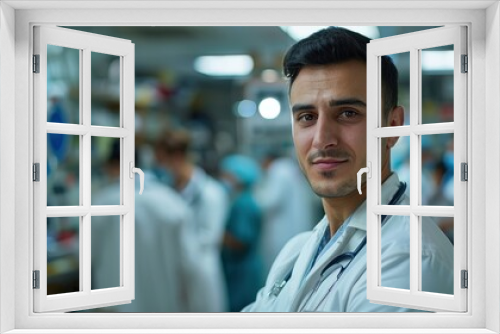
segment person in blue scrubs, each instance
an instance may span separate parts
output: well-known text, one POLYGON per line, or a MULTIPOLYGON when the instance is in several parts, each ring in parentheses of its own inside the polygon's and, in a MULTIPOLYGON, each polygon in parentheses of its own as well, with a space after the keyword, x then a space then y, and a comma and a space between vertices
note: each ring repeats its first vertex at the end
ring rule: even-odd
POLYGON ((232 155, 223 159, 220 167, 222 180, 231 196, 231 203, 229 215, 227 220, 223 239, 222 258, 224 271, 228 288, 229 302, 229 311, 234 312, 239 311, 253 300, 258 290, 263 283, 263 262, 258 250, 263 218, 263 213, 257 202, 253 193, 253 187, 260 178, 260 169, 257 163, 251 158, 241 155, 232 155))

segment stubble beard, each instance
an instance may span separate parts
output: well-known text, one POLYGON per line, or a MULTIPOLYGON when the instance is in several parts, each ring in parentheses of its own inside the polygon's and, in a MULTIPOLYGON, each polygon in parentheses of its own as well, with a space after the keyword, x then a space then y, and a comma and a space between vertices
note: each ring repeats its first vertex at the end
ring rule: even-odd
MULTIPOLYGON (((337 176, 337 170, 318 172, 319 179, 318 181, 314 181, 303 164, 306 164, 310 166, 313 160, 318 157, 350 158, 350 155, 346 151, 339 149, 331 149, 329 150, 323 150, 312 153, 314 154, 309 155, 305 162, 301 162, 298 158, 300 167, 311 188, 316 195, 322 198, 340 198, 348 195, 357 190, 357 180, 355 175, 354 178, 348 178, 344 180, 338 180, 339 176, 337 176), (334 185, 335 181, 340 182, 340 184, 334 185)), ((314 173, 311 170, 310 173, 314 173)))
POLYGON ((301 162, 300 165, 301 169, 312 190, 315 194, 321 198, 339 198, 344 197, 350 194, 357 189, 357 181, 352 179, 348 179, 335 187, 332 183, 336 181, 337 175, 336 177, 337 171, 328 171, 320 172, 321 180, 318 182, 312 181, 306 170, 301 162))

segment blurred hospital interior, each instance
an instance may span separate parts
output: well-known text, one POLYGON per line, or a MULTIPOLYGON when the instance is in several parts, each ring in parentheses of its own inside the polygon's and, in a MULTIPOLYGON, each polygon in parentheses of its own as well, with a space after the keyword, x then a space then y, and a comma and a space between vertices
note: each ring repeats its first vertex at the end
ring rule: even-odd
MULTIPOLYGON (((130 40, 135 44, 135 133, 136 165, 146 173, 145 194, 136 196, 135 256, 136 270, 136 299, 129 304, 105 307, 85 312, 222 312, 237 311, 252 301, 282 246, 295 235, 313 228, 323 216, 321 201, 310 189, 294 157, 287 83, 281 72, 282 55, 294 43, 320 27, 240 26, 174 26, 152 27, 130 26, 89 26, 67 28, 130 40)), ((422 205, 453 206, 453 134, 422 136, 422 184, 409 184, 410 138, 400 138, 392 153, 391 167, 407 185, 407 193, 414 187, 420 187, 422 205)), ((80 88, 81 80, 79 50, 50 45, 48 49, 47 122, 80 124, 80 88)), ((48 295, 80 291, 80 219, 68 217, 47 219, 48 295)), ((80 201, 80 136, 47 134, 47 206, 77 206, 80 201)), ((448 48, 424 50, 422 58, 422 123, 453 122, 453 65, 448 48)), ((91 125, 120 126, 120 57, 93 52, 91 60, 91 125)), ((120 286, 120 216, 92 217, 92 289, 102 289, 120 286)), ((120 139, 93 136, 91 146, 91 205, 119 205, 121 200, 120 177, 120 139)), ((400 72, 399 104, 404 106, 406 125, 412 112, 409 99, 409 54, 390 55, 400 72)), ((349 27, 372 38, 382 38, 432 28, 403 26, 349 27)), ((453 243, 453 219, 436 217, 436 221, 453 243)))

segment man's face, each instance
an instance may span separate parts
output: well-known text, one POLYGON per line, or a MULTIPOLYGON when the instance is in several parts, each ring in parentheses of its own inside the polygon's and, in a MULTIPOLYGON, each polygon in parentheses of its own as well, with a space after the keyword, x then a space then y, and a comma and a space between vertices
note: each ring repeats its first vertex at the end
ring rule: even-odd
POLYGON ((357 171, 366 166, 366 65, 359 61, 348 61, 340 64, 306 66, 301 69, 291 88, 290 95, 290 101, 292 110, 293 138, 299 163, 314 192, 321 197, 328 198, 343 197, 355 191, 357 187, 357 171))

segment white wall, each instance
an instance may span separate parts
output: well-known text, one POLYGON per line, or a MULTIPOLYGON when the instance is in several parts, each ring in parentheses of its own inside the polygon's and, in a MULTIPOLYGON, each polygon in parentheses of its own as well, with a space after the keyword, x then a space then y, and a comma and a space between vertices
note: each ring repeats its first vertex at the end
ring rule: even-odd
MULTIPOLYGON (((28 317, 26 310, 31 307, 29 295, 33 292, 24 287, 29 281, 32 266, 27 262, 30 216, 30 199, 27 195, 30 183, 30 154, 29 149, 30 135, 29 106, 27 93, 29 82, 29 30, 27 22, 99 22, 104 21, 112 23, 169 22, 173 24, 198 24, 202 22, 217 24, 224 22, 253 23, 251 17, 257 17, 253 10, 240 11, 184 11, 159 11, 145 18, 145 13, 137 10, 117 13, 113 11, 47 11, 41 19, 40 12, 19 10, 16 17, 17 27, 16 33, 17 41, 16 73, 5 64, 14 64, 14 11, 2 4, 0 8, 0 70, 2 74, 0 85, 0 238, 1 255, 0 270, 2 274, 0 284, 0 333, 13 327, 12 310, 17 307, 16 324, 18 328, 33 328, 37 326, 67 328, 78 325, 104 329, 111 324, 106 317, 89 316, 64 319, 56 314, 49 317, 28 317), (13 305, 13 269, 24 279, 16 283, 18 287, 17 304, 13 305), (14 226, 17 232, 16 239, 21 241, 16 250, 18 265, 14 267, 13 258, 13 244, 14 226), (9 204, 15 194, 17 198, 15 214, 9 204), (16 194, 13 179, 13 160, 16 160, 16 194), (17 94, 15 115, 12 101, 15 90, 17 94), (6 72, 11 79, 17 77, 16 82, 5 82, 6 72), (12 146, 14 142, 18 150, 14 153, 12 146), (15 130, 12 121, 15 116, 15 130), (53 318, 60 320, 57 324, 53 318)), ((482 64, 485 56, 482 52, 483 34, 477 31, 486 28, 488 33, 487 69, 483 66, 474 68, 472 74, 477 93, 473 102, 475 112, 473 119, 472 134, 475 138, 472 158, 475 169, 470 171, 475 181, 471 200, 476 203, 473 207, 477 224, 483 227, 486 219, 495 221, 486 232, 489 253, 498 261, 499 248, 498 242, 500 213, 500 178, 498 170, 500 159, 499 145, 500 141, 499 126, 500 116, 499 75, 499 10, 496 4, 488 10, 488 21, 484 23, 483 11, 475 11, 453 15, 453 11, 447 10, 445 15, 439 10, 433 12, 412 10, 411 21, 456 23, 474 21, 474 35, 481 37, 474 40, 473 63, 482 64), (485 91, 484 76, 488 77, 486 99, 484 94, 478 93, 485 91), (484 192, 494 195, 484 200, 484 192)), ((231 317, 216 316, 209 319, 190 317, 172 317, 169 321, 169 327, 196 326, 200 328, 225 328, 282 326, 286 325, 304 329, 304 316, 272 315, 275 321, 272 325, 259 323, 258 317, 235 316, 231 317)), ((282 10, 257 11, 263 21, 287 24, 294 22, 308 23, 312 20, 319 22, 341 21, 345 13, 341 10, 310 11, 306 9, 299 13, 282 10)), ((499 269, 496 265, 487 275, 487 298, 488 328, 500 333, 498 320, 499 306, 499 269)), ((406 16, 397 11, 370 10, 356 13, 356 22, 388 21, 403 24, 408 22, 406 16)), ((137 317, 129 315, 112 320, 120 321, 121 328, 128 329, 145 324, 158 328, 165 327, 165 320, 160 317, 137 317)), ((313 315, 316 328, 346 328, 353 325, 353 318, 343 318, 334 325, 330 316, 313 315)), ((483 264, 474 267, 482 270, 484 266, 484 252, 477 251, 485 248, 482 242, 474 244, 473 254, 479 254, 483 264)), ((484 301, 474 300, 472 308, 476 314, 485 312, 484 301)), ((373 318, 374 327, 384 328, 388 326, 383 319, 373 318)), ((447 322, 452 326, 465 326, 468 322, 460 320, 453 323, 447 322)), ((356 322, 357 328, 367 328, 368 324, 356 322)), ((478 321, 474 326, 483 328, 484 322, 478 321)), ((476 234, 471 237, 476 241, 481 240, 476 234)), ((52 2, 58 5, 66 2, 52 2)), ((480 228, 482 237, 485 230, 480 228)), ((398 320, 408 320, 404 316, 398 320)))
MULTIPOLYGON (((485 111, 486 127, 486 141, 485 146, 486 154, 485 173, 488 183, 492 185, 495 189, 500 189, 500 175, 499 171, 500 157, 500 131, 500 96, 498 93, 500 89, 498 78, 500 77, 500 5, 497 3, 488 8, 486 20, 486 70, 494 74, 490 76, 486 76, 486 107, 485 111)), ((486 199, 486 219, 495 223, 491 224, 487 224, 486 237, 486 256, 491 258, 495 261, 499 261, 500 248, 498 242, 498 236, 500 233, 500 205, 499 191, 488 192, 486 199)), ((500 324, 498 315, 500 312, 500 300, 498 300, 500 285, 500 274, 498 266, 486 266, 486 275, 487 285, 492 287, 486 293, 486 327, 496 332, 500 332, 500 324)))
POLYGON ((15 162, 15 151, 13 145, 13 139, 15 135, 13 123, 14 119, 14 83, 7 80, 15 77, 13 68, 15 53, 15 11, 9 6, 4 3, 0 3, 0 118, 0 242, 1 252, 13 254, 9 257, 1 257, 0 262, 0 297, 0 333, 14 328, 14 288, 15 284, 14 277, 14 246, 13 242, 14 224, 7 224, 3 222, 15 220, 15 184, 14 180, 15 162))

